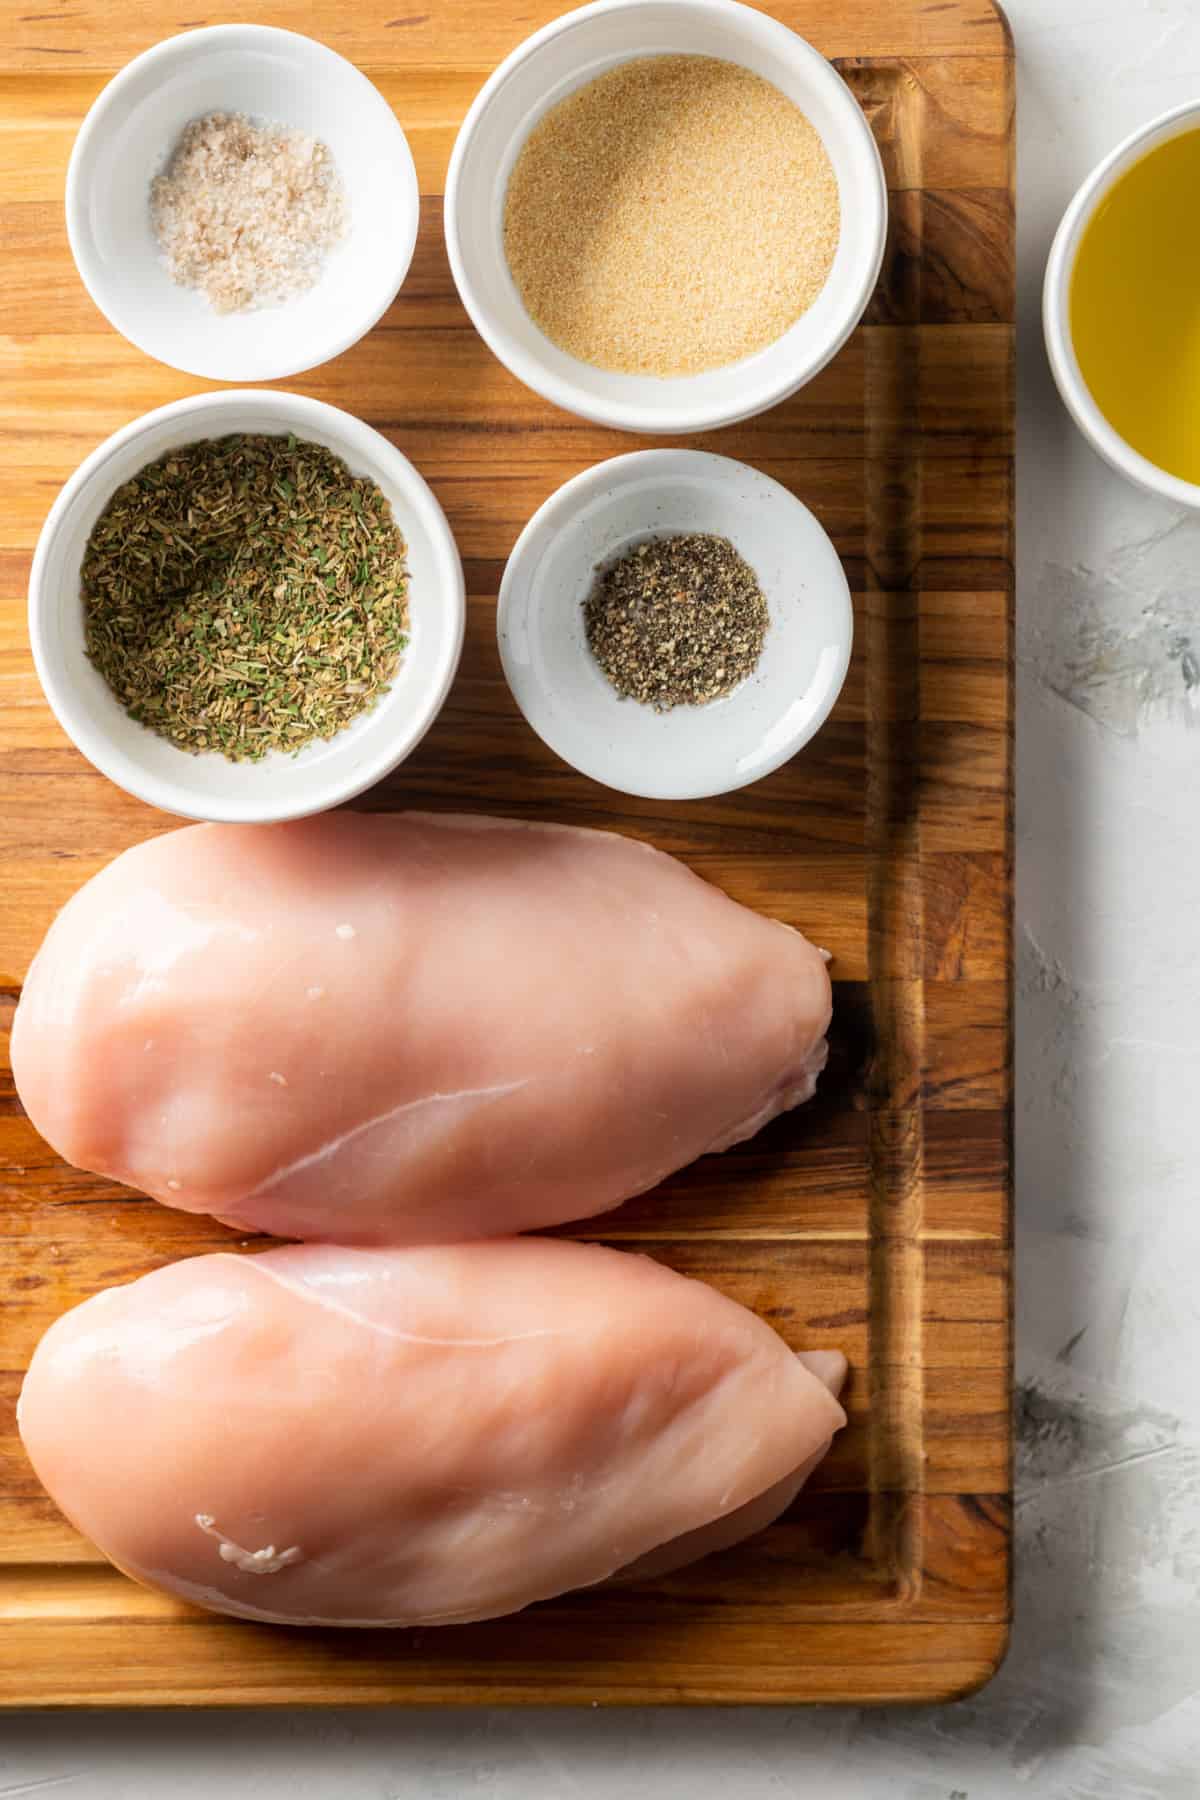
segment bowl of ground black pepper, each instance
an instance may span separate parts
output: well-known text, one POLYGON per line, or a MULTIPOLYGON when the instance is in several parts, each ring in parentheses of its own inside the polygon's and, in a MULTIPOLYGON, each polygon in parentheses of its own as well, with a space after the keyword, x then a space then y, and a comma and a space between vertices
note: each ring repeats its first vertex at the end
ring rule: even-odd
POLYGON ((612 458, 566 483, 539 509, 520 536, 501 579, 497 637, 506 678, 527 722, 551 749, 580 772, 617 791, 655 799, 697 799, 739 789, 776 770, 805 746, 828 718, 845 681, 853 635, 852 603, 839 556, 819 521, 786 487, 745 464, 703 451, 651 450, 612 458))
POLYGON ((520 45, 497 69, 471 106, 455 143, 445 185, 445 229, 452 272, 465 307, 494 354, 526 385, 562 408, 611 427, 656 434, 704 431, 758 414, 800 388, 838 351, 862 316, 879 274, 886 235, 886 185, 871 128, 850 90, 826 58, 783 24, 735 0, 599 0, 555 20, 520 45))
POLYGON ((420 474, 385 438, 355 418, 322 402, 280 391, 228 391, 178 401, 131 423, 92 453, 55 500, 37 543, 29 590, 29 632, 38 676, 59 722, 80 751, 110 779, 155 807, 194 819, 263 823, 303 816, 346 801, 381 778, 412 752, 436 717, 457 669, 466 615, 461 562, 445 516, 420 474))

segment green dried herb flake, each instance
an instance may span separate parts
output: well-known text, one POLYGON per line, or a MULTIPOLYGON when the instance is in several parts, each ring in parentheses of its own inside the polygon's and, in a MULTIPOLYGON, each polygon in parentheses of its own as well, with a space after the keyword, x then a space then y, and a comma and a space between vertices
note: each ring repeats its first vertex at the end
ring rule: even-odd
POLYGON ((405 543, 381 491, 324 448, 288 436, 236 435, 193 443, 152 462, 118 490, 93 530, 84 556, 81 584, 87 654, 129 715, 188 752, 217 751, 233 761, 249 761, 331 737, 373 706, 393 679, 408 638, 408 578, 405 543), (352 558, 342 552, 349 534, 356 547, 352 558))

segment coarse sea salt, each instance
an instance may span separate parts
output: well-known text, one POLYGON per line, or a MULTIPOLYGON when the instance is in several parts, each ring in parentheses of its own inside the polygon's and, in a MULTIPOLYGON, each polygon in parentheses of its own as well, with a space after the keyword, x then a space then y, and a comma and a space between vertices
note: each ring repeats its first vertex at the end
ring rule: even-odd
POLYGON ((277 123, 256 123, 244 115, 214 112, 187 124, 163 172, 151 183, 150 202, 153 226, 171 276, 180 285, 201 290, 218 314, 281 304, 309 290, 320 277, 328 254, 347 233, 348 211, 342 184, 328 146, 306 134, 277 123))

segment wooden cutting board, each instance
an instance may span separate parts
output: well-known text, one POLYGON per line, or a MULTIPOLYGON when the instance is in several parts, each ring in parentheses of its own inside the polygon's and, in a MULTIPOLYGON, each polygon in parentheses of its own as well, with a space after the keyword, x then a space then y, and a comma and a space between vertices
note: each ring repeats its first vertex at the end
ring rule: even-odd
MULTIPOLYGON (((110 1569, 40 1492, 16 1437, 14 1407, 23 1367, 51 1319, 98 1288, 229 1241, 225 1231, 63 1166, 25 1121, 5 1066, 0 1094, 0 1699, 16 1705, 166 1703, 881 1701, 949 1698, 987 1680, 1007 1642, 1010 1549, 1011 697, 1013 370, 1013 57, 1004 21, 986 0, 780 0, 779 15, 838 62, 876 129, 891 187, 892 242, 867 322, 817 381, 766 417, 693 441, 762 467, 805 499, 833 535, 855 588, 857 643, 849 681, 831 722, 793 765, 728 800, 673 806, 621 799, 560 766, 516 715, 496 657, 493 612, 503 561, 527 517, 568 475, 639 443, 556 412, 510 378, 473 333, 451 285, 439 201, 452 138, 469 102, 494 64, 556 10, 554 0, 415 0, 424 10, 247 2, 238 17, 308 31, 355 60, 380 85, 410 135, 425 197, 417 256, 401 297, 365 343, 292 385, 358 413, 398 443, 431 481, 459 538, 470 591, 467 649, 450 704, 415 758, 359 805, 466 807, 624 829, 684 858, 740 900, 799 925, 837 958, 832 1062, 818 1099, 727 1156, 708 1159, 585 1233, 656 1255, 756 1308, 796 1347, 843 1347, 852 1362, 848 1428, 788 1518, 745 1547, 645 1586, 572 1597, 500 1623, 416 1633, 293 1632, 213 1619, 140 1589, 110 1569)), ((27 650, 23 605, 31 548, 57 487, 99 440, 139 413, 204 385, 150 362, 108 329, 76 278, 64 236, 62 183, 75 127, 110 73, 155 40, 208 20, 168 1, 44 0, 0 26, 0 446, 0 983, 6 1015, 54 910, 108 858, 174 823, 110 787, 65 741, 40 695, 27 650)))

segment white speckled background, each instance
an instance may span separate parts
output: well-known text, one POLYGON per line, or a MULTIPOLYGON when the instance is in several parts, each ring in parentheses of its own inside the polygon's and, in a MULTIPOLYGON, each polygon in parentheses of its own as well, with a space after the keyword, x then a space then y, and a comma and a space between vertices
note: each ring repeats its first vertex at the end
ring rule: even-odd
POLYGON ((1195 0, 1009 0, 1019 56, 1021 352, 1019 463, 1018 948, 1018 1312, 1017 1623, 1008 1664, 984 1695, 956 1707, 921 1711, 382 1714, 27 1717, 0 1722, 0 1800, 57 1792, 78 1800, 647 1800, 1197 1800, 1200 1790, 1200 868, 1200 523, 1125 489, 1074 436, 1054 396, 1040 347, 1040 269, 1058 216, 1081 176, 1113 143, 1149 116, 1200 93, 1200 4, 1195 0))

